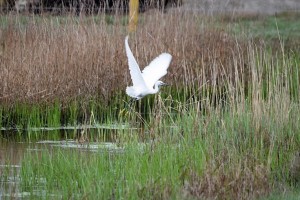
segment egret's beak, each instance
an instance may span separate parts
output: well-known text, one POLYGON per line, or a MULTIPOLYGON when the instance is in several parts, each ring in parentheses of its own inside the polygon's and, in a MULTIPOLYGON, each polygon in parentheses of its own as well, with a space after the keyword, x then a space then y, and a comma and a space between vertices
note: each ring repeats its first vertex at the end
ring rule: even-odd
POLYGON ((162 86, 171 86, 169 84, 165 83, 163 83, 162 86))

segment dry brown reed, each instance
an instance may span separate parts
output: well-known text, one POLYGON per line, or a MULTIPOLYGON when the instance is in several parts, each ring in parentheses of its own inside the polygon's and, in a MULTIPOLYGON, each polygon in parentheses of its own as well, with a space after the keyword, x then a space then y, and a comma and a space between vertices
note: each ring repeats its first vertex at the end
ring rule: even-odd
POLYGON ((246 159, 244 163, 240 163, 235 166, 227 170, 223 162, 218 166, 210 166, 200 178, 195 172, 190 172, 190 180, 185 183, 183 190, 183 194, 186 199, 193 197, 196 199, 253 199, 267 195, 270 191, 270 181, 265 166, 260 165, 256 165, 254 168, 250 168, 252 163, 248 164, 246 159))
MULTIPOLYGON (((125 16, 119 15, 111 16, 113 23, 108 23, 107 16, 100 15, 95 17, 77 17, 67 16, 58 18, 43 16, 26 18, 27 23, 22 23, 22 16, 7 16, 7 25, 1 32, 0 66, 1 64, 0 80, 1 102, 11 104, 17 102, 35 103, 59 101, 66 102, 76 98, 88 99, 94 97, 98 97, 107 102, 115 92, 122 90, 131 82, 128 71, 127 60, 124 49, 124 39, 127 34, 127 28, 124 24, 125 16)), ((155 57, 163 52, 170 52, 173 56, 170 72, 164 79, 178 88, 188 84, 200 86, 204 83, 215 85, 229 77, 234 80, 234 63, 235 53, 242 57, 243 51, 239 43, 223 31, 211 28, 209 20, 205 17, 177 10, 164 13, 151 11, 140 16, 140 23, 137 31, 129 40, 130 45, 140 65, 145 66, 155 57)), ((237 65, 244 65, 242 58, 237 65)))

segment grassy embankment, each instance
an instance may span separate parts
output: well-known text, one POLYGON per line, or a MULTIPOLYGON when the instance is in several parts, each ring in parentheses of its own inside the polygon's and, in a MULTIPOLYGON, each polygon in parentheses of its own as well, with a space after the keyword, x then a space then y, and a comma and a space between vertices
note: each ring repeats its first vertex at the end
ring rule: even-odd
POLYGON ((128 72, 123 42, 126 30, 119 19, 109 25, 104 21, 66 19, 68 23, 59 24, 54 20, 45 19, 44 24, 32 21, 25 26, 11 23, 2 32, 1 68, 2 112, 2 124, 6 125, 14 120, 23 125, 34 126, 44 124, 51 126, 61 123, 78 123, 78 119, 87 120, 92 112, 96 121, 139 122, 143 125, 143 144, 129 129, 120 137, 119 144, 123 149, 122 153, 104 152, 97 154, 87 154, 76 151, 45 151, 38 155, 28 155, 21 165, 22 191, 29 191, 34 195, 34 190, 46 191, 46 196, 57 195, 64 198, 109 199, 121 198, 128 199, 190 199, 199 198, 240 199, 266 197, 274 192, 296 190, 295 182, 298 177, 291 169, 290 163, 295 152, 300 150, 299 55, 283 45, 285 40, 278 40, 278 48, 273 49, 261 38, 247 38, 244 31, 238 31, 234 37, 231 31, 236 27, 231 22, 221 30, 214 27, 216 20, 186 13, 176 13, 160 14, 156 13, 151 15, 145 14, 136 34, 131 36, 130 44, 141 66, 143 66, 164 50, 174 55, 166 81, 172 84, 159 95, 145 99, 133 110, 126 108, 126 98, 123 91, 130 79, 128 72), (146 112, 142 118, 139 112, 146 112), (45 108, 48 112, 42 112, 45 108))

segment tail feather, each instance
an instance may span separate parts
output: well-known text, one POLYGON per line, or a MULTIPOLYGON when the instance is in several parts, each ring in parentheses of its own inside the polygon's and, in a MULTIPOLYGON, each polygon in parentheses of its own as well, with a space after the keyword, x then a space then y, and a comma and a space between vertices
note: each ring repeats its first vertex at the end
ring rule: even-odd
POLYGON ((126 90, 126 94, 131 97, 134 98, 136 98, 136 93, 133 87, 131 86, 132 87, 127 87, 126 90))

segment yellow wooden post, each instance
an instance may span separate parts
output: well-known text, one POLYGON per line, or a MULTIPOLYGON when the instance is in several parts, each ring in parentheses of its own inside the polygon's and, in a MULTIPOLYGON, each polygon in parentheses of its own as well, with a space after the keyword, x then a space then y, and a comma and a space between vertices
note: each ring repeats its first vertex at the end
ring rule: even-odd
POLYGON ((138 19, 139 2, 139 0, 130 0, 129 5, 129 32, 132 33, 130 32, 135 32, 137 27, 138 19))

